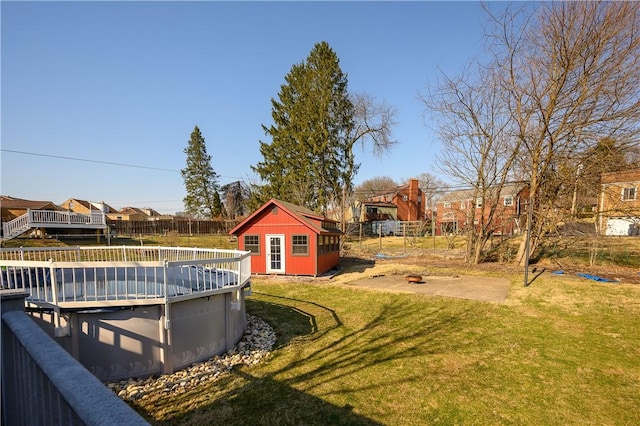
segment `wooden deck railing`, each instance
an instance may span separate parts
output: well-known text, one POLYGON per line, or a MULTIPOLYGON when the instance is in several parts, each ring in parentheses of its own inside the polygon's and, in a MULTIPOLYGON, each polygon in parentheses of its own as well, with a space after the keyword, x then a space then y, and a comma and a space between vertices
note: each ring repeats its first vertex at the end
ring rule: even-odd
POLYGON ((10 221, 3 224, 3 238, 11 238, 17 236, 30 229, 37 228, 78 228, 103 229, 107 227, 105 214, 102 212, 93 212, 89 214, 82 214, 66 211, 44 210, 33 210, 29 209, 25 214, 10 221))

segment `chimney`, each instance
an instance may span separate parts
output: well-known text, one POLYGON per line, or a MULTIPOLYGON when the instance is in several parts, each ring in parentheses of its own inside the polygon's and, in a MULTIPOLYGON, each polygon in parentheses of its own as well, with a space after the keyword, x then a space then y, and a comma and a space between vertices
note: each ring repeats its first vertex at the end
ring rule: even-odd
POLYGON ((419 185, 418 179, 411 179, 409 186, 409 199, 411 208, 410 217, 414 220, 420 220, 421 201, 419 185))

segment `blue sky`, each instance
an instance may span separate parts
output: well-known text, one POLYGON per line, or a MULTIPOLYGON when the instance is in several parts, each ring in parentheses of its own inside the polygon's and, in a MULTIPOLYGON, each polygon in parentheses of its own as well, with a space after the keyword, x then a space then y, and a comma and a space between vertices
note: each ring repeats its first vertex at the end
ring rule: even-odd
POLYGON ((14 2, 1 2, 1 195, 60 203, 69 198, 104 201, 117 208, 126 206, 151 207, 166 214, 183 210, 184 184, 179 172, 185 165, 184 149, 196 124, 201 129, 221 184, 239 180, 258 182, 250 167, 261 161, 258 141, 269 141, 260 126, 271 124, 271 105, 292 66, 305 60, 315 43, 326 40, 339 57, 342 70, 348 75, 349 92, 364 92, 398 109, 393 137, 398 143, 389 154, 379 159, 359 147, 355 157, 362 165, 354 183, 383 175, 401 181, 426 172, 439 175, 433 160, 440 147, 425 118, 418 96, 436 83, 440 69, 452 75, 483 50, 485 16, 478 2, 14 2))

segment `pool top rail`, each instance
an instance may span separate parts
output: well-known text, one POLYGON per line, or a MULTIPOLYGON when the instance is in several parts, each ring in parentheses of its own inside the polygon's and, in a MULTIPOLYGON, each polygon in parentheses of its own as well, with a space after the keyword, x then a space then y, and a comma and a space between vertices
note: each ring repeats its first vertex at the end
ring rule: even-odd
POLYGON ((119 246, 79 247, 30 248, 18 248, 0 249, 0 284, 2 288, 22 289, 30 292, 26 303, 41 307, 55 307, 64 309, 97 308, 102 307, 161 303, 243 288, 249 282, 251 274, 250 252, 234 250, 149 246, 119 246))

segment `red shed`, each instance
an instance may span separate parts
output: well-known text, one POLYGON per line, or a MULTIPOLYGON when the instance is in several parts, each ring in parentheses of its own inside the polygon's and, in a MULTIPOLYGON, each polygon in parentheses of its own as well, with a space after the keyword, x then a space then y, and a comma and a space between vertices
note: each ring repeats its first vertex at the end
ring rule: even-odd
POLYGON ((306 208, 272 198, 228 233, 238 237, 238 249, 252 252, 251 268, 253 273, 266 274, 305 275, 317 276, 337 266, 339 262, 340 237, 342 233, 337 226, 337 222, 322 216, 306 208))

